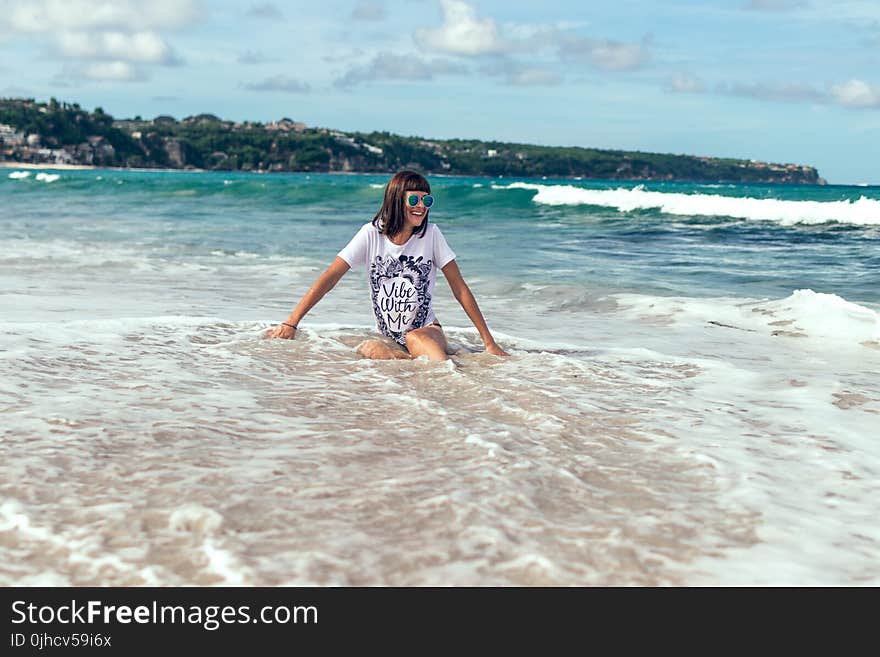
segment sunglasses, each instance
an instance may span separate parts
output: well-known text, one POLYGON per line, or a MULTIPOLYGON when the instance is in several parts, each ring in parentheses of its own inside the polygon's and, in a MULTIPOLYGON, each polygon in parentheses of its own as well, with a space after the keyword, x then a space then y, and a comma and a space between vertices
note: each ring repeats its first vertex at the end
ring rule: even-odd
POLYGON ((420 197, 416 194, 409 194, 406 199, 407 204, 411 207, 415 207, 418 205, 420 198, 425 208, 429 208, 432 207, 434 200, 433 196, 429 195, 425 195, 420 197))

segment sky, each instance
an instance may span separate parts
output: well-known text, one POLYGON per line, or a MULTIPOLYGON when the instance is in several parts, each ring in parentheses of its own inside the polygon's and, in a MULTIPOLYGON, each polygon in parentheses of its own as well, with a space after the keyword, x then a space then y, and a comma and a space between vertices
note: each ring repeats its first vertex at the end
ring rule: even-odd
POLYGON ((376 130, 434 138, 467 138, 740 158, 815 166, 831 184, 880 182, 880 0, 646 0, 518 2, 514 0, 328 0, 321 2, 193 0, 0 0, 0 96, 76 102, 88 109, 98 106, 118 118, 169 114, 178 118, 206 112, 231 120, 269 121, 287 117, 314 126, 366 132, 376 130))

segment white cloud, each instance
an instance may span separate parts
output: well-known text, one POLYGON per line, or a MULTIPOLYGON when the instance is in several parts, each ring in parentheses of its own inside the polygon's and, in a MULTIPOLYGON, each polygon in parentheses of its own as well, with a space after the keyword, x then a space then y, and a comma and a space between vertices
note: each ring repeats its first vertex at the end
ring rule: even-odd
POLYGON ((416 30, 415 39, 418 44, 424 44, 435 50, 457 55, 477 55, 502 52, 505 46, 500 36, 496 23, 490 18, 477 18, 475 8, 462 0, 440 0, 443 17, 443 23, 438 27, 416 30))
MULTIPOLYGON (((859 79, 851 79, 845 82, 830 85, 823 90, 807 83, 793 82, 752 82, 718 83, 711 91, 718 94, 739 96, 768 101, 802 103, 812 103, 818 106, 833 105, 854 109, 880 109, 880 86, 874 85, 859 79)), ((665 88, 669 91, 684 93, 698 93, 710 91, 700 78, 684 73, 678 73, 671 77, 665 88)))
POLYGON ((480 68, 480 72, 492 76, 500 76, 506 84, 517 86, 548 86, 557 85, 562 82, 562 77, 554 71, 544 68, 528 65, 522 65, 506 57, 502 57, 480 68))
POLYGON ((549 70, 540 68, 528 67, 511 73, 507 78, 508 83, 515 86, 550 86, 560 84, 562 80, 561 76, 554 72, 549 70))
POLYGON ((880 4, 875 0, 752 0, 743 3, 743 9, 758 12, 777 13, 779 18, 787 21, 794 20, 810 24, 818 24, 825 26, 832 24, 844 25, 858 30, 869 29, 880 20, 880 4))
POLYGON ((552 70, 573 61, 583 61, 597 69, 612 72, 635 70, 645 65, 651 57, 649 36, 636 43, 624 43, 612 40, 582 37, 574 31, 585 26, 585 22, 559 21, 554 23, 530 24, 509 22, 499 25, 490 17, 479 16, 473 5, 463 0, 439 0, 442 13, 442 21, 440 26, 416 30, 414 38, 417 45, 458 57, 478 57, 490 62, 479 70, 485 74, 502 77, 509 85, 547 85, 560 84, 564 78, 562 72, 552 70), (509 58, 514 56, 527 57, 527 61, 518 62, 509 58), (501 56, 501 61, 492 62, 492 56, 501 56))
POLYGON ((308 93, 311 89, 310 85, 299 80, 283 75, 276 75, 257 83, 244 84, 243 87, 249 90, 263 92, 305 93, 308 93))
POLYGON ((880 108, 880 87, 871 85, 859 79, 851 79, 843 83, 832 86, 830 90, 831 98, 837 103, 845 107, 858 108, 880 108))
POLYGON ((66 64, 61 72, 55 78, 56 83, 63 83, 71 79, 116 82, 134 82, 146 80, 143 70, 125 61, 116 60, 86 63, 74 63, 66 64))
POLYGON ((646 47, 641 44, 627 44, 610 41, 598 43, 592 50, 591 57, 594 66, 601 69, 611 71, 618 71, 633 70, 639 67, 649 59, 649 54, 646 47))
POLYGON ((388 52, 379 52, 367 65, 351 69, 334 83, 338 88, 349 88, 361 83, 379 80, 429 80, 440 74, 447 74, 466 73, 466 69, 462 66, 446 60, 436 59, 429 60, 415 55, 398 55, 388 52))
POLYGON ((94 33, 65 31, 58 34, 57 43, 60 53, 66 57, 115 60, 152 64, 174 64, 177 60, 171 48, 163 38, 154 32, 148 31, 130 33, 111 31, 94 33))
POLYGON ((67 77, 92 80, 123 81, 138 81, 147 79, 147 67, 155 65, 173 65, 181 63, 163 32, 180 30, 195 24, 205 16, 199 0, 31 0, 24 2, 0 1, 0 32, 4 29, 11 34, 28 34, 37 43, 44 46, 49 56, 61 59, 65 65, 57 81, 67 77))
POLYGON ((3 3, 7 8, 0 5, 6 23, 12 31, 36 33, 63 30, 92 30, 115 29, 129 30, 136 28, 141 30, 160 29, 176 30, 186 27, 200 20, 203 16, 202 4, 196 0, 152 0, 145 2, 130 0, 29 0, 21 3, 3 3))
POLYGON ((84 76, 90 79, 97 80, 132 81, 139 79, 141 74, 128 62, 122 61, 108 61, 106 62, 98 62, 88 65, 84 71, 84 76))
POLYGON ((749 97, 764 100, 791 102, 799 102, 806 101, 823 102, 827 99, 825 93, 806 83, 788 82, 750 82, 746 83, 723 84, 718 86, 718 92, 726 94, 749 97))
POLYGON ((598 69, 615 72, 620 71, 631 71, 641 67, 650 60, 650 40, 647 36, 639 43, 624 43, 608 40, 599 40, 574 36, 570 36, 563 40, 559 50, 560 56, 567 60, 585 60, 598 69))

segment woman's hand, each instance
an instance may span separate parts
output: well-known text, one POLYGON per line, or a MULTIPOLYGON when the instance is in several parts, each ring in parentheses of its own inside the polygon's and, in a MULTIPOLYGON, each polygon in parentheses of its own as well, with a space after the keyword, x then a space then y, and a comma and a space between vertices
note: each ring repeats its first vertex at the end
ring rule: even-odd
POLYGON ((268 329, 264 334, 263 338, 272 338, 293 339, 296 334, 296 329, 289 325, 282 323, 273 328, 268 329))
POLYGON ((505 351, 495 342, 492 342, 486 345, 486 352, 496 356, 509 356, 509 354, 505 351))

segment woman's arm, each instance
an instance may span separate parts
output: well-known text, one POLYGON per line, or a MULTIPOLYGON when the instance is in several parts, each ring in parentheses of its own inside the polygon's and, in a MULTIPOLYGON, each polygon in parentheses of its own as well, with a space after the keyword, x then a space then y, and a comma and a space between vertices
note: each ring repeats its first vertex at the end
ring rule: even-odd
POLYGON ((488 353, 499 356, 506 356, 510 355, 496 343, 487 326, 483 316, 473 295, 464 280, 454 259, 443 267, 442 271, 454 295, 478 331, 486 347, 488 353))
POLYGON ((291 339, 295 337, 296 328, 301 320, 338 282, 351 267, 338 255, 328 268, 316 281, 287 318, 286 322, 266 331, 265 338, 280 338, 291 339))

